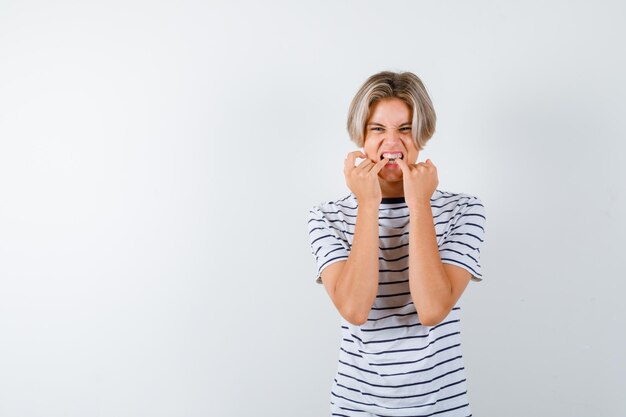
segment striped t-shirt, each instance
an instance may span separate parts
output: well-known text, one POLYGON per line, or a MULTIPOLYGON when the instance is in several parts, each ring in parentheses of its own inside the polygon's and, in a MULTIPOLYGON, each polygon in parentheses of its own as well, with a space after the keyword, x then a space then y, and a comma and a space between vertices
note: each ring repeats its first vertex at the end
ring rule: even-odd
MULTIPOLYGON (((340 316, 342 337, 339 353, 339 362, 330 396, 332 416, 367 416, 365 412, 382 416, 426 416, 465 417, 471 415, 461 348, 460 327, 460 306, 456 306, 440 324, 430 327, 421 324, 410 294, 408 279, 409 233, 409 211, 403 197, 382 199, 379 210, 379 280, 378 293, 366 323, 360 326, 353 325, 340 316)), ((441 261, 461 267, 469 271, 476 282, 482 280, 480 261, 480 249, 484 239, 485 209, 480 199, 472 195, 436 190, 430 200, 441 261)), ((348 258, 353 241, 357 211, 357 201, 353 193, 344 198, 314 206, 310 211, 308 224, 311 247, 317 263, 316 282, 321 284, 320 272, 328 265, 348 258)))

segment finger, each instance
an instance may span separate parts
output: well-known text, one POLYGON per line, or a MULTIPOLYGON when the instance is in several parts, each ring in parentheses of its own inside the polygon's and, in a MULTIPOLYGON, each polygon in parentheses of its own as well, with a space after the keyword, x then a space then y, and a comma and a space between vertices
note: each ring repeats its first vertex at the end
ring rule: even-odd
POLYGON ((378 174, 379 171, 389 162, 389 158, 387 158, 385 157, 374 165, 369 172, 371 173, 378 174))
POLYGON ((420 163, 416 165, 416 169, 421 173, 425 173, 430 172, 430 171, 432 167, 425 163, 420 163))
POLYGON ((370 166, 372 164, 374 164, 374 162, 372 162, 369 158, 364 160, 355 168, 358 170, 363 170, 370 166))
POLYGON ((360 151, 355 151, 348 153, 348 154, 344 162, 344 170, 347 171, 351 170, 351 169, 355 168, 355 161, 357 157, 362 156, 366 156, 360 151))
POLYGON ((417 169, 418 168, 420 172, 427 172, 436 171, 436 167, 431 163, 433 162, 423 162, 416 164, 417 169))
POLYGON ((367 155, 361 151, 357 151, 357 158, 355 159, 368 159, 367 155))
POLYGON ((396 163, 399 165, 403 173, 403 175, 408 175, 410 169, 408 165, 404 159, 398 158, 397 160, 396 158, 396 163))

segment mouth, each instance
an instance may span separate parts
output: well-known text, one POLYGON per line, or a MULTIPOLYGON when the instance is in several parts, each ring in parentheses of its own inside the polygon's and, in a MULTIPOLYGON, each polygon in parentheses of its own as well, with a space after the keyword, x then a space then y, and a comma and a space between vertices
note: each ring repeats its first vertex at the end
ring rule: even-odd
POLYGON ((396 160, 399 159, 403 159, 403 156, 402 152, 385 152, 381 154, 380 158, 381 160, 386 157, 389 158, 389 164, 396 164, 396 160))

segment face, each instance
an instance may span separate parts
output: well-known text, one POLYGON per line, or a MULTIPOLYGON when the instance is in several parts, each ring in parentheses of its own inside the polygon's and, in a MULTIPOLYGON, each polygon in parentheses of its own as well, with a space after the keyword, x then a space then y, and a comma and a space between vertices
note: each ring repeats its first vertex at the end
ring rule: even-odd
MULTIPOLYGON (((375 162, 380 161, 385 153, 398 154, 409 164, 414 164, 417 159, 419 152, 414 143, 412 135, 412 112, 408 105, 398 98, 385 98, 374 103, 370 109, 370 116, 366 124, 365 137, 363 150, 369 159, 375 162)), ((378 175, 380 179, 389 182, 395 182, 402 181, 402 170, 395 162, 384 165, 378 175)))

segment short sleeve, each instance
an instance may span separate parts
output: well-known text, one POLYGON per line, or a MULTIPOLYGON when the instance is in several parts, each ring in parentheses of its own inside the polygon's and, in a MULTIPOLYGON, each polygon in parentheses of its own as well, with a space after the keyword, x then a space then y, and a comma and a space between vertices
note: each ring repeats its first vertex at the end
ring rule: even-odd
POLYGON ((322 284, 321 275, 322 270, 327 266, 339 261, 348 259, 349 254, 346 243, 342 238, 339 231, 328 221, 319 207, 315 206, 309 211, 308 227, 309 239, 312 253, 315 258, 317 268, 316 283, 322 284))
POLYGON ((484 207, 481 200, 477 197, 473 197, 467 202, 455 216, 449 232, 445 237, 439 247, 439 250, 442 263, 452 264, 463 268, 470 272, 474 281, 482 281, 482 274, 480 262, 480 250, 484 242, 486 216, 484 207))

